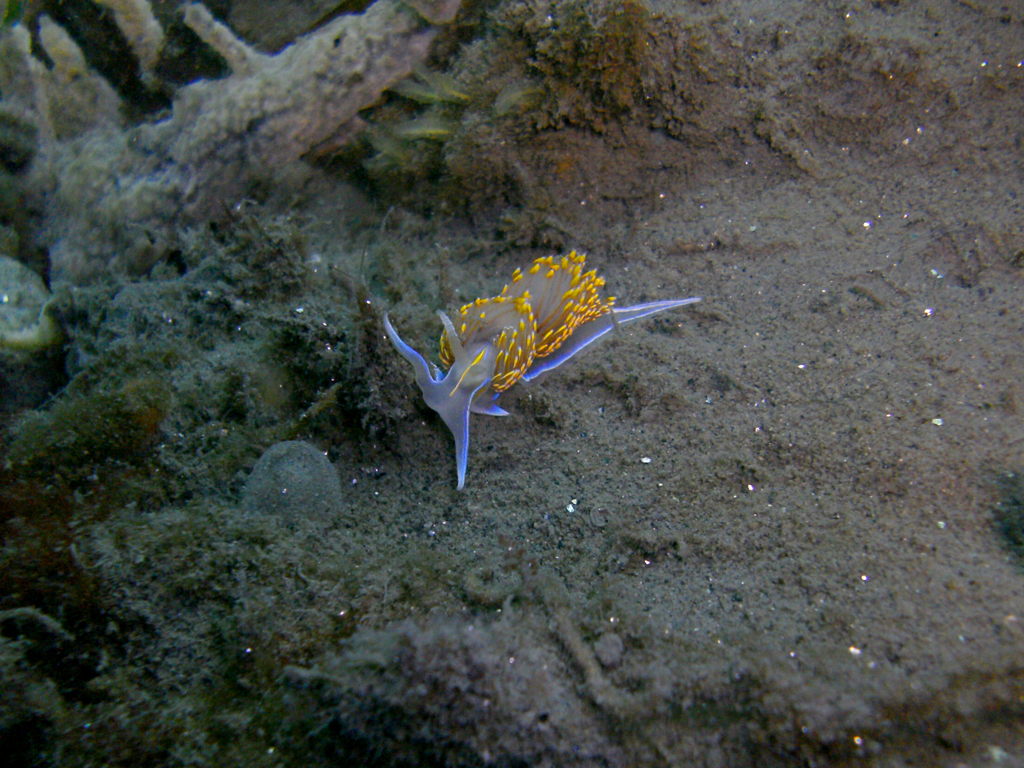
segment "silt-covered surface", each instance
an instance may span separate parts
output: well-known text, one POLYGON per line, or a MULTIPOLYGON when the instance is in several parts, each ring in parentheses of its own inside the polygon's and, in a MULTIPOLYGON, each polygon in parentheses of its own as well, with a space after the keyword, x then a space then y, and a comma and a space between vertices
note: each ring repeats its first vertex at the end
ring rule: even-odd
POLYGON ((467 8, 429 62, 464 87, 469 99, 431 107, 391 97, 362 115, 381 132, 440 111, 445 134, 371 141, 314 163, 295 189, 240 203, 216 225, 182 229, 179 249, 145 276, 53 288, 67 331, 68 386, 34 411, 11 414, 5 445, 1 727, 25 764, 388 765, 1014 765, 1024 762, 1024 421, 1024 227, 1020 200, 1024 192, 1024 18, 1019 9, 986 3, 627 3, 495 3, 467 8), (512 417, 473 416, 466 490, 456 491, 451 434, 419 398, 410 369, 383 338, 383 311, 411 345, 432 356, 441 330, 433 311, 498 293, 517 266, 571 249, 586 252, 620 306, 699 294, 702 303, 634 325, 536 385, 515 387, 500 400, 512 417), (304 468, 279 516, 256 461, 269 446, 299 439, 324 453, 340 479, 340 494, 306 447, 273 448, 278 476, 304 468))

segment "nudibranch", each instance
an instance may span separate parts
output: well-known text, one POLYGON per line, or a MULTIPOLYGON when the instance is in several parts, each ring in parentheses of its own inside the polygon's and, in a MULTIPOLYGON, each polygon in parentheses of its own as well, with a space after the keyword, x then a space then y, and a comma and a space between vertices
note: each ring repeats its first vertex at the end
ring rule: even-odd
POLYGON ((412 365, 426 404, 438 413, 454 435, 458 490, 464 487, 468 453, 470 412, 496 416, 509 415, 496 402, 499 395, 520 381, 531 381, 568 361, 618 327, 643 318, 700 301, 699 297, 658 301, 623 308, 614 306, 614 297, 603 300, 598 293, 606 281, 593 270, 584 273, 585 255, 574 251, 558 260, 554 257, 538 258, 526 272, 516 269, 511 282, 497 296, 477 300, 462 307, 454 323, 443 311, 437 311, 444 328, 440 340, 440 359, 446 373, 427 360, 400 338, 385 313, 383 327, 400 354, 412 365))

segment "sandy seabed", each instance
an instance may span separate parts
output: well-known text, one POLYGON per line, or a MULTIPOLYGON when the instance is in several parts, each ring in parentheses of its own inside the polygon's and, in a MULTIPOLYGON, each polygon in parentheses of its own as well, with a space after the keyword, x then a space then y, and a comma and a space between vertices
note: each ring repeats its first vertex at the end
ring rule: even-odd
MULTIPOLYGON (((589 765, 1024 765, 1024 13, 1018 3, 794 2, 659 5, 650 10, 705 34, 719 61, 746 62, 754 74, 741 83, 711 70, 698 96, 701 118, 675 131, 629 121, 596 132, 571 125, 547 131, 518 151, 562 208, 560 244, 586 252, 621 305, 699 294, 702 303, 635 325, 538 385, 514 388, 502 399, 512 418, 473 417, 467 489, 456 493, 450 434, 418 401, 411 370, 395 355, 386 363, 398 416, 390 432, 326 445, 322 433, 299 434, 327 453, 341 480, 344 513, 287 525, 243 507, 237 492, 253 458, 229 494, 119 509, 76 530, 68 541, 102 602, 121 655, 82 663, 93 697, 68 694, 58 664, 16 646, 23 634, 67 644, 42 618, 4 613, 9 680, 8 727, 36 727, 53 764, 119 760, 115 743, 144 722, 162 735, 159 748, 139 736, 154 764, 589 765), (85 722, 108 737, 84 742, 85 722)), ((431 237, 466 257, 447 261, 445 280, 459 299, 491 295, 545 249, 504 247, 481 255, 469 247, 493 221, 422 224, 421 252, 431 237)), ((351 269, 360 255, 343 244, 352 226, 324 199, 300 212, 323 262, 351 269)), ((408 289, 390 316, 423 351, 434 320, 408 289)), ((436 278, 433 258, 411 258, 425 285, 436 278)), ((315 313, 323 286, 289 301, 315 313)), ((412 238, 382 226, 379 237, 409 249, 412 238)))

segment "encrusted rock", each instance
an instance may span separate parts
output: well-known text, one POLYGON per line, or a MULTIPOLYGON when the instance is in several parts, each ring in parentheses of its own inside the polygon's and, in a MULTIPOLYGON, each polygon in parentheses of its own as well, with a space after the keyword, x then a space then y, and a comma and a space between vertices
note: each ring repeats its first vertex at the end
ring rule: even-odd
POLYGON ((0 351, 14 350, 31 352, 53 346, 62 339, 59 326, 47 309, 50 294, 40 277, 19 262, 0 254, 0 351))
POLYGON ((336 470, 323 453, 307 442, 299 441, 285 441, 274 445, 267 449, 254 466, 243 492, 243 508, 249 513, 279 517, 287 526, 294 527, 305 521, 320 524, 330 523, 340 516, 345 506, 340 483, 336 470))

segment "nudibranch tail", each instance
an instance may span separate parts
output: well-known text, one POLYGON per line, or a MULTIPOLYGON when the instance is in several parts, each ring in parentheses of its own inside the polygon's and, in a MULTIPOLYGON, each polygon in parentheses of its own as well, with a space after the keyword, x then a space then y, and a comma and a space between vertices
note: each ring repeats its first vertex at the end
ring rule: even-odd
POLYGON ((530 381, 560 366, 623 324, 700 301, 699 297, 658 301, 622 308, 614 306, 614 298, 602 299, 599 292, 606 282, 593 270, 584 273, 585 255, 574 252, 557 260, 553 257, 537 259, 525 273, 518 269, 499 295, 475 301, 462 307, 454 322, 443 312, 438 312, 444 328, 440 341, 440 359, 447 371, 443 373, 400 338, 385 314, 384 325, 387 335, 401 355, 414 366, 416 379, 426 403, 440 415, 454 436, 459 490, 464 487, 468 452, 470 411, 499 417, 508 414, 495 403, 500 394, 520 380, 530 381))
POLYGON ((543 374, 558 367, 604 337, 610 332, 624 325, 664 311, 677 308, 701 301, 700 296, 682 299, 657 301, 623 308, 617 307, 594 320, 583 325, 555 352, 546 357, 538 359, 522 377, 522 381, 534 381, 543 374))

